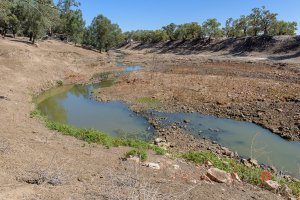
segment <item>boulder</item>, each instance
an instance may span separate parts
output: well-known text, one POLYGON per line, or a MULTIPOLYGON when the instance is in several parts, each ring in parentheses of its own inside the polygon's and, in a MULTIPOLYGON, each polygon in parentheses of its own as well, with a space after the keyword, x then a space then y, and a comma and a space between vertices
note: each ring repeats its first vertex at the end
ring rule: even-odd
POLYGON ((267 181, 266 182, 265 180, 264 185, 266 188, 267 189, 271 191, 277 191, 278 190, 280 186, 278 182, 270 180, 267 181))
POLYGON ((219 183, 230 183, 232 180, 230 175, 224 171, 217 168, 210 168, 207 172, 207 176, 212 180, 219 183))

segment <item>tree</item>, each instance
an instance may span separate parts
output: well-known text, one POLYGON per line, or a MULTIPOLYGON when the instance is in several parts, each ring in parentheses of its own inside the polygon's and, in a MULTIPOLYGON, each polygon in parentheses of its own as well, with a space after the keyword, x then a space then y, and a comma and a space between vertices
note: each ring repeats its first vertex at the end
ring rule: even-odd
POLYGON ((276 35, 294 35, 296 34, 297 26, 297 22, 287 22, 280 20, 282 21, 279 21, 275 24, 273 26, 272 31, 273 29, 273 34, 276 35))
POLYGON ((81 10, 77 10, 67 13, 65 19, 66 19, 65 23, 65 30, 64 30, 67 35, 67 40, 69 40, 69 39, 75 43, 75 46, 77 43, 81 43, 83 37, 83 33, 85 25, 85 23, 83 20, 82 14, 81 10))
POLYGON ((29 36, 33 44, 37 38, 46 34, 52 27, 55 23, 55 20, 54 20, 57 16, 57 11, 54 7, 53 1, 51 0, 38 0, 40 1, 32 0, 28 0, 24 1, 20 1, 17 5, 18 7, 17 9, 20 16, 18 16, 20 20, 22 23, 22 28, 25 34, 29 36))
POLYGON ((254 8, 253 7, 252 12, 249 16, 249 23, 251 26, 251 31, 253 36, 257 36, 260 32, 261 30, 261 26, 262 14, 260 9, 258 8, 254 8))
POLYGON ((194 39, 200 36, 201 32, 201 27, 197 22, 193 22, 191 23, 187 23, 180 25, 179 25, 174 34, 174 36, 176 39, 187 40, 194 39))
POLYGON ((218 19, 212 18, 214 19, 209 19, 204 22, 202 26, 203 27, 204 35, 209 38, 209 42, 211 39, 212 38, 218 38, 222 36, 223 34, 222 30, 220 28, 221 24, 216 20, 218 19))
POLYGON ((110 20, 104 16, 103 15, 99 15, 93 19, 91 26, 89 27, 89 31, 91 31, 91 39, 90 37, 91 44, 101 52, 103 50, 107 51, 112 47, 116 45, 122 41, 123 35, 122 37, 122 32, 118 25, 116 24, 112 24, 110 20))
POLYGON ((237 36, 241 35, 240 34, 241 31, 243 36, 247 36, 247 33, 249 29, 249 17, 244 15, 242 15, 237 21, 236 19, 235 26, 237 36))
POLYGON ((277 18, 276 18, 278 14, 276 13, 272 13, 263 6, 261 10, 260 8, 261 16, 261 27, 264 35, 269 35, 270 31, 270 30, 272 27, 273 26, 277 23, 277 18))
POLYGON ((175 40, 174 35, 177 28, 177 25, 173 23, 172 23, 168 25, 161 28, 166 32, 166 33, 171 41, 175 40))
POLYGON ((79 7, 80 5, 80 3, 78 1, 74 0, 59 0, 57 6, 60 11, 63 15, 68 13, 72 11, 72 7, 79 7))
POLYGON ((226 20, 225 27, 223 28, 224 32, 224 33, 226 36, 227 37, 232 37, 236 36, 236 32, 235 25, 236 21, 232 18, 230 18, 226 20))

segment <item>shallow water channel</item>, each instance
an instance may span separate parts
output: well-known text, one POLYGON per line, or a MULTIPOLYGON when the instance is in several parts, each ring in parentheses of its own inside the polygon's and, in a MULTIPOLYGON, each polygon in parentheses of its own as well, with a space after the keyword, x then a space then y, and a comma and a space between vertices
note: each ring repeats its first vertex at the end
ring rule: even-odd
MULTIPOLYGON (((295 176, 300 177, 300 142, 290 142, 285 140, 266 129, 252 123, 235 121, 236 120, 225 119, 202 115, 198 113, 174 113, 152 112, 153 116, 160 118, 161 125, 166 126, 176 123, 197 137, 203 137, 208 138, 239 153, 239 155, 246 157, 254 157, 261 163, 269 165, 273 165, 279 170, 286 171, 295 176), (185 119, 189 123, 184 123, 185 119)), ((153 138, 154 128, 149 124, 145 118, 131 111, 126 104, 116 101, 104 103, 91 99, 91 93, 96 88, 110 87, 114 82, 111 80, 105 80, 100 83, 92 85, 69 85, 63 86, 49 90, 38 97, 38 107, 42 113, 52 120, 82 128, 93 128, 98 129, 114 136, 129 136, 147 140, 153 138)), ((129 66, 122 64, 117 65, 123 67, 126 73, 143 69, 141 66, 129 66)))

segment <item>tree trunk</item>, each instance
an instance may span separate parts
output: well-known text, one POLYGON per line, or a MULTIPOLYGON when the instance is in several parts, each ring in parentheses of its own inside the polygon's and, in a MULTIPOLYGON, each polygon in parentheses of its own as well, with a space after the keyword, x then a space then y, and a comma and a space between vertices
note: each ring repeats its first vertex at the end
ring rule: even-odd
POLYGON ((32 41, 33 38, 33 34, 31 32, 29 35, 29 41, 32 41))

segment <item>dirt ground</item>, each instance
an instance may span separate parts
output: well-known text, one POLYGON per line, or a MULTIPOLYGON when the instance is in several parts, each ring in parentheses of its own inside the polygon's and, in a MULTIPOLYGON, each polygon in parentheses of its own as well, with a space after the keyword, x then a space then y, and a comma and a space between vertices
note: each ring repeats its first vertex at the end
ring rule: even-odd
POLYGON ((145 70, 128 74, 124 76, 111 88, 102 89, 95 93, 100 100, 106 100, 119 99, 137 106, 136 98, 149 97, 161 101, 165 104, 164 109, 170 111, 196 111, 205 114, 245 121, 253 122, 271 130, 284 138, 292 140, 300 140, 300 68, 295 64, 281 63, 265 60, 262 61, 255 57, 240 58, 209 55, 177 55, 169 53, 165 54, 155 53, 144 50, 139 50, 121 49, 122 53, 125 55, 123 59, 125 63, 133 63, 148 66, 145 70))
MULTIPOLYGON (((140 165, 133 162, 120 159, 128 149, 124 148, 117 148, 107 149, 100 145, 92 145, 47 129, 39 119, 30 118, 30 113, 33 109, 32 95, 54 86, 59 79, 68 82, 86 81, 95 73, 115 70, 114 63, 109 55, 103 54, 55 41, 44 41, 34 46, 21 39, 0 39, 0 169, 0 199, 6 200, 23 199, 27 200, 42 199, 128 199, 128 196, 137 197, 142 191, 153 199, 202 199, 281 199, 283 198, 267 191, 243 183, 231 185, 211 183, 199 180, 199 175, 205 171, 204 166, 196 166, 181 160, 173 160, 163 156, 157 156, 151 153, 149 161, 160 163, 162 169, 157 171, 140 165), (174 164, 181 166, 179 172, 174 172, 174 164)), ((147 86, 141 82, 125 84, 121 81, 115 88, 115 95, 120 95, 121 89, 132 88, 131 92, 134 96, 136 91, 141 92, 140 85, 147 86)), ((197 82, 187 83, 187 92, 177 96, 180 102, 186 95, 191 94, 191 86, 197 82)), ((156 95, 161 98, 163 90, 157 91, 155 86, 155 90, 149 90, 149 94, 143 91, 142 95, 156 95)), ((277 91, 281 91, 288 87, 287 94, 292 93, 289 86, 284 87, 285 82, 279 82, 277 91)), ((267 87, 276 83, 271 79, 266 79, 263 88, 267 89, 267 87)), ((183 79, 182 73, 178 74, 170 73, 176 81, 183 79)), ((213 74, 207 78, 195 75, 209 83, 213 82, 213 74)), ((284 70, 280 72, 289 77, 296 76, 293 72, 284 70)), ((227 77, 231 85, 242 78, 227 77)), ((203 92, 212 90, 204 86, 194 85, 196 90, 203 88, 203 92)), ((129 76, 147 76, 147 72, 139 72, 129 76)), ((167 76, 167 74, 157 71, 155 81, 160 76, 167 76)), ((293 84, 295 93, 299 92, 297 80, 293 84)), ((246 77, 242 79, 251 84, 253 80, 246 77)), ((296 106, 292 103, 284 102, 283 106, 296 106)), ((174 93, 182 87, 177 88, 174 81, 174 93)), ((214 96, 210 95, 207 97, 208 105, 210 99, 214 96)), ((161 84, 170 79, 161 80, 161 84)), ((240 94, 244 99, 249 97, 240 94)), ((223 97, 218 97, 220 102, 223 97)), ((165 97, 169 98, 167 92, 165 97)), ((255 88, 249 87, 253 91, 255 88)))

